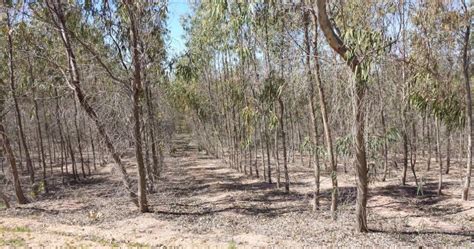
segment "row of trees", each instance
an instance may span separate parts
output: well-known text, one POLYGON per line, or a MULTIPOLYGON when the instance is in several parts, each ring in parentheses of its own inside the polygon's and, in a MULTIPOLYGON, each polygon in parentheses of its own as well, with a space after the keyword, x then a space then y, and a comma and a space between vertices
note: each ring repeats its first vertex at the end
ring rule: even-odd
POLYGON ((442 176, 448 173, 453 157, 465 168, 462 198, 467 201, 472 164, 472 110, 470 79, 470 29, 472 12, 465 1, 451 1, 447 3, 439 1, 333 1, 320 0, 291 3, 276 1, 247 4, 236 1, 205 1, 196 6, 194 15, 186 21, 188 51, 177 62, 175 79, 169 92, 175 106, 188 110, 203 147, 216 156, 224 158, 231 167, 247 174, 257 176, 290 192, 290 164, 298 154, 303 164, 304 154, 310 157, 309 165, 314 168, 314 208, 319 209, 321 173, 332 180, 331 208, 332 216, 336 219, 338 198, 338 165, 344 166, 344 172, 351 156, 354 171, 357 176, 357 198, 356 209, 357 231, 367 232, 366 208, 368 195, 369 174, 378 167, 383 171, 381 180, 385 181, 392 161, 395 166, 402 165, 400 178, 402 185, 408 184, 407 174, 410 169, 415 184, 420 186, 419 179, 421 160, 426 160, 426 170, 430 172, 434 149, 439 170, 438 194, 442 193, 442 176))
MULTIPOLYGON (((59 175, 64 183, 78 181, 91 175, 104 160, 105 153, 113 159, 116 172, 121 175, 122 182, 133 202, 137 204, 142 212, 148 212, 146 192, 152 191, 163 167, 164 136, 168 131, 166 124, 167 106, 160 99, 161 93, 158 87, 167 80, 163 65, 166 57, 164 46, 166 4, 129 1, 51 1, 3 1, 1 9, 2 44, 0 74, 2 95, 0 106, 3 153, 9 164, 17 199, 20 204, 28 202, 22 190, 20 175, 27 172, 32 187, 38 192, 48 192, 49 187, 59 175), (137 188, 129 177, 121 153, 131 146, 134 146, 139 178, 137 188), (41 171, 41 180, 36 176, 41 171)), ((6 169, 2 160, 2 173, 6 169)))
POLYGON ((165 26, 167 2, 145 1, 66 1, 56 0, 19 2, 3 0, 1 16, 0 111, 0 128, 2 147, 9 166, 1 168, 11 172, 13 185, 19 204, 28 202, 22 190, 22 173, 26 174, 33 188, 46 193, 58 175, 64 183, 81 180, 91 175, 106 153, 110 156, 128 194, 142 212, 148 212, 147 193, 153 190, 163 168, 164 137, 171 132, 169 123, 181 116, 176 111, 185 112, 185 118, 206 151, 222 159, 232 168, 272 183, 290 193, 291 187, 291 164, 297 160, 314 170, 313 208, 320 209, 320 175, 331 178, 331 214, 337 219, 338 191, 338 174, 352 169, 357 176, 356 230, 367 233, 366 207, 369 180, 386 180, 394 167, 403 166, 399 177, 403 186, 411 181, 420 186, 419 175, 432 172, 432 159, 438 163, 438 194, 442 193, 443 175, 448 173, 454 159, 465 170, 462 198, 468 200, 472 162, 472 117, 470 56, 472 8, 463 0, 449 2, 388 0, 380 1, 335 1, 319 0, 290 3, 283 1, 266 1, 258 3, 218 0, 200 2, 195 5, 194 14, 185 20, 187 51, 166 66, 165 26), (138 172, 137 186, 130 178, 120 154, 133 146, 138 172), (370 176, 378 167, 383 173, 378 179, 370 176))

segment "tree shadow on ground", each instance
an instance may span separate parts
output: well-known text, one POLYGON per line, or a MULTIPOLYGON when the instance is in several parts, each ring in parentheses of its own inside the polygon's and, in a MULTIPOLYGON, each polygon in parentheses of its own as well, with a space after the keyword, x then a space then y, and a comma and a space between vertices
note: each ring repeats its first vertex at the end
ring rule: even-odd
POLYGON ((474 232, 472 231, 455 231, 457 232, 449 231, 436 230, 408 231, 389 230, 377 229, 370 229, 370 232, 375 233, 393 234, 400 235, 448 235, 466 237, 470 237, 472 241, 473 239, 474 241, 474 232))

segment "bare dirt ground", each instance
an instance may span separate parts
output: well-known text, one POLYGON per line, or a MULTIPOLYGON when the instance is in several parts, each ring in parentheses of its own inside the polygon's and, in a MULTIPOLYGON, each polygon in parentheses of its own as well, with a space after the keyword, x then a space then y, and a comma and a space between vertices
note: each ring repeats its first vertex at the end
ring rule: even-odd
MULTIPOLYGON (((157 187, 158 192, 148 195, 152 213, 139 214, 136 207, 130 203, 122 190, 118 176, 110 174, 111 165, 100 168, 98 173, 77 183, 72 183, 65 187, 57 184, 48 195, 38 196, 32 203, 7 210, 0 210, 0 246, 54 247, 58 246, 79 247, 143 247, 166 246, 226 248, 255 247, 312 247, 331 246, 354 247, 404 247, 408 246, 445 247, 474 247, 474 201, 465 202, 459 201, 461 167, 453 166, 449 176, 445 176, 444 196, 436 197, 436 162, 429 175, 420 167, 419 172, 425 180, 424 196, 416 196, 417 190, 410 177, 407 186, 401 186, 396 172, 385 182, 376 181, 370 185, 368 223, 372 232, 368 234, 358 234, 354 232, 355 179, 352 174, 339 174, 340 206, 337 221, 332 221, 329 214, 330 182, 327 171, 322 177, 322 209, 313 213, 311 205, 312 175, 311 170, 296 163, 290 165, 291 175, 291 193, 287 194, 271 185, 253 177, 245 176, 229 168, 220 160, 211 158, 199 152, 186 140, 181 139, 181 145, 175 157, 168 157, 166 161, 167 167, 157 187)), ((129 171, 133 177, 136 170, 130 165, 129 171)))

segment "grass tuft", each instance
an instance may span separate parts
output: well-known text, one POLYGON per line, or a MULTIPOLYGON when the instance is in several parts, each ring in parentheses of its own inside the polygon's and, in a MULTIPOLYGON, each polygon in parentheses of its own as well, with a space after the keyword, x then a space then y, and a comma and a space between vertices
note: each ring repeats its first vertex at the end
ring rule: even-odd
POLYGON ((22 247, 26 246, 26 242, 25 239, 21 238, 12 238, 14 239, 10 239, 6 240, 0 239, 0 246, 22 247))
POLYGON ((8 227, 0 226, 0 232, 13 232, 24 233, 31 232, 31 229, 29 227, 25 226, 8 227))

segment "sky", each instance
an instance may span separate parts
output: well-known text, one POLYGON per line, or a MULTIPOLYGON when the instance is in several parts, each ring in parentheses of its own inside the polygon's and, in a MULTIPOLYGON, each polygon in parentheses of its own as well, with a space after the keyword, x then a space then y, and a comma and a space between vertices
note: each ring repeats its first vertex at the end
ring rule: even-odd
POLYGON ((168 28, 170 32, 169 35, 169 39, 168 44, 170 49, 169 52, 170 57, 180 54, 184 51, 185 47, 185 43, 184 36, 185 32, 181 24, 180 20, 182 16, 191 13, 190 5, 187 0, 171 0, 168 4, 168 28))

